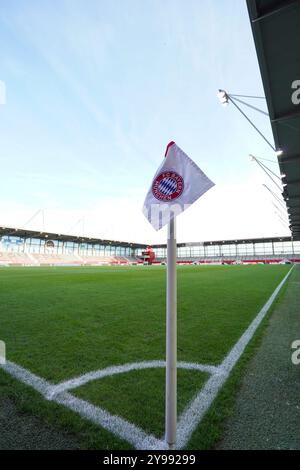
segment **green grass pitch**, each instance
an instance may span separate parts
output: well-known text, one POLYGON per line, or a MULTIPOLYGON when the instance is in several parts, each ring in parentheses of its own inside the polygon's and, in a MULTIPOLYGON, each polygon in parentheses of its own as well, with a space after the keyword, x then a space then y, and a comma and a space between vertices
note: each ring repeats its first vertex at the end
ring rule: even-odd
MULTIPOLYGON (((116 267, 0 268, 0 339, 6 342, 7 358, 51 382, 58 383, 97 369, 134 362, 165 359, 165 305, 166 267, 116 267)), ((276 266, 259 265, 255 266, 178 266, 178 360, 203 364, 218 365, 240 337, 290 268, 284 265, 276 266)), ((146 431, 161 437, 164 427, 164 369, 150 369, 130 372, 94 381, 75 389, 72 393, 138 425, 146 431)), ((75 435, 85 448, 130 448, 127 443, 83 420, 70 411, 41 399, 35 392, 11 379, 0 369, 0 382, 3 386, 1 394, 12 397, 17 402, 21 400, 23 408, 28 414, 34 413, 75 435)), ((196 371, 178 370, 178 409, 180 413, 207 379, 207 374, 196 371)), ((194 448, 208 448, 213 439, 205 440, 199 429, 192 440, 194 448)))

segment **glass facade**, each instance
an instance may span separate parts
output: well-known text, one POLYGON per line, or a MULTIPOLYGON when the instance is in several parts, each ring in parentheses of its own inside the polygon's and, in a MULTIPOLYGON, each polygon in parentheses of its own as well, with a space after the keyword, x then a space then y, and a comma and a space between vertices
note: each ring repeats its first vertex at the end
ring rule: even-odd
MULTIPOLYGON (((294 256, 300 258, 300 241, 278 241, 275 238, 274 241, 255 240, 250 243, 238 241, 235 243, 220 242, 219 244, 206 242, 205 244, 187 244, 187 246, 177 248, 177 256, 179 260, 204 259, 210 259, 225 260, 226 258, 231 259, 252 259, 256 258, 261 259, 265 257, 282 258, 294 256)), ((156 258, 161 259, 166 259, 166 247, 159 248, 153 248, 156 254, 156 258)))
POLYGON ((125 247, 117 245, 112 242, 106 245, 75 242, 56 240, 48 240, 33 238, 28 238, 24 239, 19 237, 11 236, 3 236, 0 240, 0 250, 4 252, 21 253, 23 252, 28 253, 34 253, 41 254, 45 253, 58 254, 72 254, 76 253, 83 256, 95 256, 99 257, 112 256, 123 257, 130 256, 134 256, 134 249, 130 247, 125 247))
MULTIPOLYGON (((226 241, 218 242, 190 243, 178 246, 177 253, 178 260, 213 260, 220 261, 228 259, 241 260, 245 259, 284 258, 294 257, 294 259, 300 259, 300 241, 293 241, 289 239, 282 240, 277 238, 265 240, 261 239, 253 240, 238 240, 235 242, 226 243, 226 241)), ((142 257, 142 253, 145 249, 145 246, 134 248, 130 246, 125 247, 113 242, 108 242, 105 244, 69 241, 55 240, 32 238, 23 238, 9 235, 0 237, 0 251, 4 252, 19 253, 70 255, 75 253, 82 256, 99 257, 142 257)), ((153 247, 157 260, 162 260, 166 259, 166 246, 157 247, 153 247)))

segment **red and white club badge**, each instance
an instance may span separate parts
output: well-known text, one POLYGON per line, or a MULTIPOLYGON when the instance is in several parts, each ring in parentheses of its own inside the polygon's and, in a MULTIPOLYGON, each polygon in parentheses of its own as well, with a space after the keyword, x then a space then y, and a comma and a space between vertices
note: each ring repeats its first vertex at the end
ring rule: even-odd
POLYGON ((184 188, 184 181, 182 177, 177 173, 173 171, 165 171, 157 176, 154 181, 152 185, 152 192, 155 198, 161 201, 169 201, 174 200, 181 196, 184 188))

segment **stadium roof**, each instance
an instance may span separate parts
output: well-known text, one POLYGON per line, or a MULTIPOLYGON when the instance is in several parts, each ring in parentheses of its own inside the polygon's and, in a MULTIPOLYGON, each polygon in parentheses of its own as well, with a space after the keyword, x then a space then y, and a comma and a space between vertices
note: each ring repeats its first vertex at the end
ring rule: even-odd
POLYGON ((12 236, 29 239, 29 238, 69 242, 90 244, 92 245, 97 244, 109 246, 110 245, 121 247, 138 248, 145 248, 149 245, 134 243, 111 240, 106 240, 97 238, 72 235, 61 234, 48 232, 43 232, 24 229, 7 227, 0 227, 0 238, 4 236, 12 236))
MULTIPOLYGON (((221 240, 212 241, 196 242, 181 243, 177 243, 177 247, 202 246, 224 245, 237 244, 247 244, 260 243, 285 242, 292 241, 292 237, 286 236, 288 237, 277 237, 259 238, 243 239, 221 240)), ((166 248, 166 244, 160 244, 158 245, 152 245, 153 248, 166 248)))
POLYGON ((300 104, 293 102, 292 97, 296 90, 292 86, 295 81, 300 79, 300 58, 299 54, 300 36, 300 0, 247 0, 248 7, 256 49, 266 97, 276 148, 284 151, 278 159, 284 187, 283 196, 286 202, 290 223, 290 227, 293 237, 299 239, 300 235, 300 104))
MULTIPOLYGON (((32 239, 60 241, 69 242, 90 244, 92 245, 97 244, 109 246, 109 245, 139 249, 147 248, 150 244, 134 243, 111 240, 107 240, 90 237, 85 237, 78 235, 68 235, 42 231, 38 231, 0 226, 0 239, 4 236, 13 236, 28 239, 32 238, 32 239)), ((283 237, 274 237, 260 238, 242 239, 222 240, 198 242, 194 242, 178 243, 176 247, 203 246, 237 244, 269 243, 274 242, 287 242, 292 240, 292 238, 288 236, 283 237)), ((154 248, 165 248, 167 244, 157 244, 151 246, 154 248)))

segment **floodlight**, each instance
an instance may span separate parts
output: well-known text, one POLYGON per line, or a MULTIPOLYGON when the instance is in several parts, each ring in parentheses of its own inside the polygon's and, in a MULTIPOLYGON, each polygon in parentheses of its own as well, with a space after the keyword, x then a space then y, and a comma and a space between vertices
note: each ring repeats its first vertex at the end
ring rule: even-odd
POLYGON ((229 104, 229 99, 228 95, 225 90, 222 90, 220 88, 217 94, 217 98, 218 97, 222 105, 225 106, 229 104))

